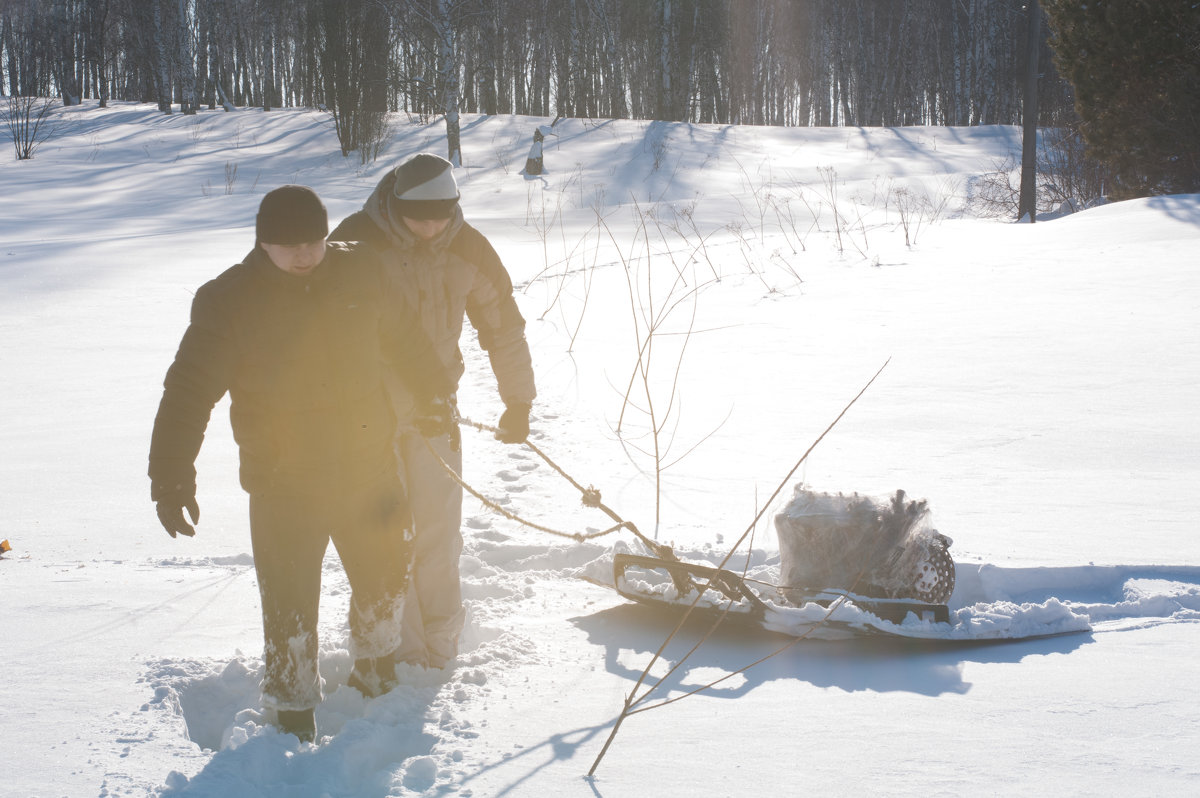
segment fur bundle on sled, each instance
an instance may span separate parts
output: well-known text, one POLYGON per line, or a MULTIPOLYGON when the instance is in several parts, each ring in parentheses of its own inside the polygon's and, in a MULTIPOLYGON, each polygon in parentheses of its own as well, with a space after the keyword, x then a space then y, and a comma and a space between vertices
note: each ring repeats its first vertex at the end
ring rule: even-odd
POLYGON ((953 590, 953 564, 947 551, 951 541, 931 527, 927 502, 909 500, 901 489, 887 501, 864 496, 815 492, 799 484, 791 501, 775 518, 781 557, 781 590, 785 599, 793 600, 816 591, 833 589, 883 598, 919 598, 944 604, 953 590))

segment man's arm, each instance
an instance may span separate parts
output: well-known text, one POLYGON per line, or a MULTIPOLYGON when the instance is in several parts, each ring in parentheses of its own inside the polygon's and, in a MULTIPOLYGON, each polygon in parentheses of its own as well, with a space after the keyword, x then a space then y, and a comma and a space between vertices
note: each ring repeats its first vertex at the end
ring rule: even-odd
POLYGON ((213 290, 210 284, 200 289, 193 303, 191 321, 164 381, 164 389, 152 431, 148 473, 151 480, 151 497, 159 506, 159 518, 174 538, 175 532, 192 535, 193 531, 182 519, 182 507, 188 507, 195 521, 199 513, 195 505, 196 481, 195 462, 214 406, 227 390, 232 366, 232 350, 228 338, 228 325, 223 323, 217 310, 213 290), (183 526, 172 529, 163 513, 168 511, 172 518, 183 526))
POLYGON ((487 352, 497 383, 501 398, 508 407, 529 406, 537 396, 530 352, 525 334, 525 322, 515 302, 511 278, 495 250, 483 235, 469 225, 465 225, 451 248, 457 254, 475 265, 477 274, 467 304, 467 317, 478 333, 480 346, 487 352))

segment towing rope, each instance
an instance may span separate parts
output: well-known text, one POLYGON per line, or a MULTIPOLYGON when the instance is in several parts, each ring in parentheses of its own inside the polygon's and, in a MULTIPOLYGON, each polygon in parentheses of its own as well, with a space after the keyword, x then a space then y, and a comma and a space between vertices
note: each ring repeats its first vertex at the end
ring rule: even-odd
MULTIPOLYGON (((422 438, 426 446, 454 482, 490 509, 508 519, 525 526, 551 535, 583 542, 595 539, 626 528, 653 553, 661 558, 674 561, 678 559, 669 546, 659 544, 646 537, 632 522, 625 520, 602 502, 600 490, 592 486, 584 487, 572 477, 537 446, 527 440, 522 443, 536 454, 581 493, 581 504, 587 507, 601 510, 617 523, 604 530, 586 533, 560 531, 528 520, 490 500, 466 482, 440 455, 433 447, 428 438, 422 438)), ((484 432, 499 433, 498 427, 480 423, 456 414, 454 419, 459 425, 471 427, 484 432)))

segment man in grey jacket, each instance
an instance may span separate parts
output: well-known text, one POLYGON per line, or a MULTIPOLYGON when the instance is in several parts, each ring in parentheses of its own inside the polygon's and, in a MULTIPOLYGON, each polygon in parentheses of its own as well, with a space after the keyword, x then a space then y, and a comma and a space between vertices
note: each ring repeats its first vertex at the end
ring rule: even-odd
MULTIPOLYGON (((476 330, 481 348, 487 352, 505 410, 499 421, 497 438, 508 443, 522 443, 529 434, 529 415, 536 392, 524 321, 514 301, 511 279, 490 242, 464 219, 452 164, 436 155, 419 153, 384 175, 362 208, 337 226, 329 238, 336 241, 361 241, 378 252, 391 282, 414 310, 456 385, 465 370, 459 345, 465 316, 476 330)), ((393 383, 391 393, 399 422, 398 449, 414 519, 414 559, 410 599, 406 605, 397 660, 430 667, 444 667, 455 657, 464 620, 459 568, 462 547, 461 518, 462 490, 429 451, 430 445, 444 462, 461 475, 462 457, 455 429, 448 435, 425 439, 413 428, 413 399, 403 384, 393 383)))

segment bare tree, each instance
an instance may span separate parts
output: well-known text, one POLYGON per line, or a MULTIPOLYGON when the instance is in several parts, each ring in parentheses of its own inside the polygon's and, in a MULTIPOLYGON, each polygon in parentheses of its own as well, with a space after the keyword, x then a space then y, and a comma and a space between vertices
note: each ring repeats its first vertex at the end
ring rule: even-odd
MULTIPOLYGON (((447 159, 458 167, 462 163, 460 118, 462 91, 461 79, 464 63, 460 42, 460 32, 476 22, 482 22, 488 29, 486 9, 476 0, 406 0, 399 10, 407 21, 420 21, 419 29, 408 45, 415 51, 425 51, 425 63, 433 65, 433 85, 423 80, 423 75, 408 74, 401 77, 402 82, 426 95, 426 99, 433 99, 444 117, 447 141, 447 159)), ((505 37, 509 31, 494 31, 505 37)))
POLYGON ((59 96, 64 106, 79 105, 82 95, 82 64, 80 25, 82 10, 76 0, 55 0, 47 8, 49 36, 53 49, 52 69, 59 96))
POLYGON ((608 9, 609 0, 586 0, 589 10, 599 26, 604 56, 602 60, 602 79, 608 104, 608 115, 616 117, 624 117, 627 113, 626 88, 622 60, 608 9))
POLYGON ((362 164, 375 160, 387 138, 386 68, 390 39, 388 14, 380 4, 366 0, 343 2, 336 0, 322 0, 321 28, 322 32, 321 59, 326 107, 333 117, 343 156, 357 150, 362 164))

